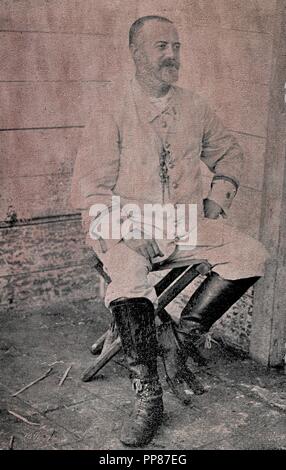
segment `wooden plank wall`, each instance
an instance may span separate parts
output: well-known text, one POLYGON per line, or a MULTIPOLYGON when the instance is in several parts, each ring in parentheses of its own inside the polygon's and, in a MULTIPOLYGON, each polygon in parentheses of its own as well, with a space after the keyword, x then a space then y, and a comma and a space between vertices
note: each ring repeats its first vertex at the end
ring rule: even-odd
POLYGON ((250 352, 253 357, 266 365, 278 366, 286 363, 286 317, 285 313, 286 297, 285 287, 286 283, 286 87, 285 83, 286 71, 286 4, 285 0, 279 0, 277 5, 278 19, 274 38, 275 42, 271 87, 270 109, 268 119, 268 127, 262 213, 260 232, 262 241, 268 249, 271 256, 267 264, 265 276, 260 282, 255 292, 254 313, 252 326, 251 345, 250 352))
MULTIPOLYGON (((0 265, 1 305, 22 302, 47 302, 65 295, 70 298, 97 296, 98 278, 87 264, 88 253, 84 245, 79 219, 69 204, 70 179, 82 128, 87 122, 94 103, 107 97, 109 88, 113 82, 124 79, 132 69, 127 46, 129 25, 138 17, 147 14, 162 14, 174 20, 182 36, 183 48, 181 85, 196 88, 207 97, 227 125, 235 134, 245 150, 246 158, 242 186, 228 221, 258 237, 267 126, 268 104, 276 0, 127 0, 16 0, 5 0, 0 3, 0 98, 1 106, 0 127, 1 149, 0 195, 1 247, 2 259, 0 265), (6 222, 13 215, 25 221, 10 229, 6 222)), ((210 176, 205 172, 206 183, 210 176)))

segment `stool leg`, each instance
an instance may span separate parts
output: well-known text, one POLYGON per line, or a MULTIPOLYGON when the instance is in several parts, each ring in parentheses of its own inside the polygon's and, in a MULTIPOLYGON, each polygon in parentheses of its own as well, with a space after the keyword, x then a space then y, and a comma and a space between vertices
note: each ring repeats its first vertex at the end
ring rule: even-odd
POLYGON ((100 354, 102 350, 106 337, 108 333, 108 331, 106 331, 91 347, 91 353, 95 355, 100 354))
POLYGON ((85 370, 82 376, 82 381, 87 382, 93 379, 98 372, 121 350, 121 342, 119 337, 118 336, 116 340, 112 342, 108 348, 107 346, 104 352, 100 355, 94 365, 91 366, 85 370))
POLYGON ((162 309, 166 307, 180 292, 197 277, 200 276, 194 265, 185 270, 179 279, 173 284, 169 287, 165 289, 163 293, 160 296, 158 300, 158 306, 156 310, 157 312, 162 309))

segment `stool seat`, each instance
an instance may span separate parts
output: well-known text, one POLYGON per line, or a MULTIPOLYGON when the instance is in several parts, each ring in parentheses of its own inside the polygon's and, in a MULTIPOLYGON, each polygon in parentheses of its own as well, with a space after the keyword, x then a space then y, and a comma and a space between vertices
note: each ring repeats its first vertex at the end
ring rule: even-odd
POLYGON ((151 272, 164 270, 177 268, 182 267, 190 267, 195 265, 198 272, 203 275, 208 273, 210 271, 211 267, 211 266, 206 260, 202 259, 187 258, 175 260, 170 260, 167 258, 166 260, 152 264, 152 267, 151 272))

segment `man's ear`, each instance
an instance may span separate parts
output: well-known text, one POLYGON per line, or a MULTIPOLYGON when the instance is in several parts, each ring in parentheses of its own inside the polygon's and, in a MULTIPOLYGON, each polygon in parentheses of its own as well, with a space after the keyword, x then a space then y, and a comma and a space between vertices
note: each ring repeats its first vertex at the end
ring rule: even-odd
POLYGON ((136 44, 131 44, 130 47, 130 51, 133 58, 133 60, 135 60, 137 56, 138 52, 138 46, 134 45, 136 44))

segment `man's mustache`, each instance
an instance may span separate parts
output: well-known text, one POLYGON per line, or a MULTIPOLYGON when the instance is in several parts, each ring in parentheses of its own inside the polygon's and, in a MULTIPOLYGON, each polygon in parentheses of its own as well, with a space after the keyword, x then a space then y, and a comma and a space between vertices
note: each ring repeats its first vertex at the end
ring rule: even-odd
POLYGON ((179 62, 178 62, 175 60, 169 59, 167 59, 163 61, 160 65, 160 69, 166 66, 166 67, 169 66, 173 66, 178 70, 180 66, 179 62))

